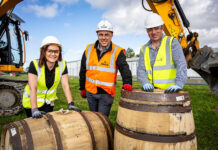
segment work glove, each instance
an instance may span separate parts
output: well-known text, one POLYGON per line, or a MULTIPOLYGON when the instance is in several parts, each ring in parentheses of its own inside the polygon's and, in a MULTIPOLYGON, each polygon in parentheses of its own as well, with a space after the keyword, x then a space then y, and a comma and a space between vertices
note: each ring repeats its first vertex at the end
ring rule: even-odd
POLYGON ((44 111, 40 111, 36 108, 33 109, 31 109, 32 114, 32 118, 42 118, 42 115, 46 113, 44 111))
POLYGON ((68 104, 68 108, 69 110, 73 110, 79 112, 81 112, 81 109, 77 108, 79 107, 74 106, 74 102, 72 102, 68 104))
POLYGON ((171 93, 176 92, 182 89, 182 88, 177 85, 173 85, 169 87, 165 90, 165 93, 171 93))
POLYGON ((127 91, 132 91, 132 85, 128 84, 124 84, 122 88, 127 91))
POLYGON ((151 83, 147 83, 143 85, 143 87, 144 91, 149 92, 153 92, 154 88, 154 87, 151 83))
POLYGON ((84 89, 80 91, 80 94, 82 98, 86 98, 86 93, 85 89, 84 89))

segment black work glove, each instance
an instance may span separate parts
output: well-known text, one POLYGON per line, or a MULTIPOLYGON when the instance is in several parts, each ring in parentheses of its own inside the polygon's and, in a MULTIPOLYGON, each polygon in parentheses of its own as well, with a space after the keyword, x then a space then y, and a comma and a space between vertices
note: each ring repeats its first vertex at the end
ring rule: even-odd
POLYGON ((31 109, 32 114, 32 118, 42 118, 42 115, 46 113, 43 111, 39 111, 38 108, 33 108, 35 109, 31 109))
POLYGON ((81 112, 81 109, 77 108, 79 107, 74 106, 74 102, 70 102, 68 105, 69 110, 73 110, 79 112, 81 112))

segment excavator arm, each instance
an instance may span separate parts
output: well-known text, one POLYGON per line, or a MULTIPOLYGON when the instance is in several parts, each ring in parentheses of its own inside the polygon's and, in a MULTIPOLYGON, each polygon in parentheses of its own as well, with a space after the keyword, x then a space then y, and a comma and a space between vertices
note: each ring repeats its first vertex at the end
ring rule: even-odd
POLYGON ((7 11, 12 9, 20 2, 24 0, 0 0, 0 17, 1 17, 7 13, 7 11))
POLYGON ((184 13, 180 4, 178 0, 146 0, 151 9, 152 10, 148 10, 144 5, 144 0, 142 0, 142 5, 145 9, 145 10, 154 12, 159 14, 163 20, 164 24, 164 31, 166 35, 175 37, 179 40, 185 56, 188 68, 191 68, 197 72, 208 84, 210 88, 210 92, 216 94, 214 95, 218 95, 218 73, 217 75, 218 69, 218 53, 214 53, 211 47, 205 46, 202 48, 199 47, 198 34, 197 32, 192 32, 189 27, 190 27, 190 24, 184 13), (187 30, 189 35, 185 35, 183 25, 187 30), (180 20, 182 20, 182 24, 181 22, 180 20))

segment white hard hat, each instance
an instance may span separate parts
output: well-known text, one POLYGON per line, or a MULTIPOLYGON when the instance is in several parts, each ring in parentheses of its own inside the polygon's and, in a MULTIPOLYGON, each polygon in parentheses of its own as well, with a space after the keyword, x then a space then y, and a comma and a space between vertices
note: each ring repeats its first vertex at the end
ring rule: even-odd
POLYGON ((96 32, 99 31, 100 31, 104 30, 113 32, 113 28, 110 22, 106 20, 103 20, 99 22, 97 26, 96 32))
POLYGON ((62 46, 59 40, 54 36, 48 36, 44 38, 41 43, 40 50, 45 46, 48 45, 52 44, 56 44, 62 48, 62 46))
POLYGON ((156 27, 160 26, 164 24, 162 18, 156 13, 150 13, 146 18, 145 23, 144 21, 145 28, 148 28, 146 29, 156 27))

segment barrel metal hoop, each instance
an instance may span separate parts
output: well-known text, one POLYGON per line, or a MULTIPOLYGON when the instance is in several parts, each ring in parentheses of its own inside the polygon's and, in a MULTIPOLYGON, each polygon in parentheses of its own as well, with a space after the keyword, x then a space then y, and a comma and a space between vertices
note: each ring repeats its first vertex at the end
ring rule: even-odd
POLYGON ((20 120, 21 125, 22 125, 25 132, 24 131, 26 138, 28 149, 29 150, 34 150, 34 146, 31 132, 29 127, 26 121, 24 120, 20 120))
POLYGON ((190 101, 190 98, 188 93, 175 93, 167 94, 161 93, 145 92, 144 91, 138 92, 131 92, 123 90, 121 92, 121 97, 134 100, 143 101, 161 102, 183 102, 190 101))
POLYGON ((55 135, 57 146, 58 150, 63 150, 63 147, 61 137, 60 132, 56 123, 52 115, 48 114, 44 114, 47 116, 48 120, 52 127, 55 135))
POLYGON ((171 143, 184 142, 192 140, 195 138, 195 131, 189 135, 177 134, 179 135, 162 135, 152 134, 142 133, 130 130, 122 127, 118 124, 116 122, 116 126, 115 127, 118 132, 122 134, 131 138, 133 138, 139 140, 155 142, 167 143, 171 143))
POLYGON ((21 138, 19 132, 18 126, 14 123, 12 123, 6 126, 8 127, 5 127, 9 130, 10 130, 11 141, 13 149, 14 150, 21 150, 22 148, 21 138))
POLYGON ((112 136, 114 137, 114 128, 112 124, 107 116, 101 112, 97 112, 106 119, 109 125, 112 132, 112 136))
POLYGON ((121 107, 132 110, 138 111, 149 112, 166 113, 186 113, 191 111, 192 109, 191 105, 187 106, 183 107, 185 106, 179 105, 153 105, 143 104, 139 104, 131 103, 120 100, 119 105, 121 107))
POLYGON ((92 146, 93 150, 97 150, 96 143, 93 130, 91 126, 91 125, 86 117, 82 112, 78 112, 83 118, 86 123, 89 130, 89 131, 91 138, 92 142, 92 146))
MULTIPOLYGON (((98 112, 92 112, 97 115, 101 121, 106 131, 108 140, 108 146, 109 150, 113 150, 113 138, 112 140, 113 136, 113 130, 111 130, 112 134, 112 138, 110 135, 110 132, 106 124, 104 119, 102 117, 98 112)), ((104 118, 106 118, 105 116, 104 118)))

